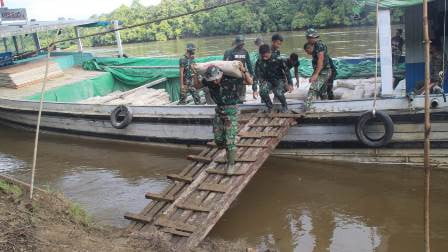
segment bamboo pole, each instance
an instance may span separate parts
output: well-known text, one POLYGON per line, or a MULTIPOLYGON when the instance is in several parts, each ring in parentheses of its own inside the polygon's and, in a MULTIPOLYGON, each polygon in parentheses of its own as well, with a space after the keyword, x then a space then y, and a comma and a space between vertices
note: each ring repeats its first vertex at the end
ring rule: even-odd
POLYGON ((425 91, 425 121, 424 144, 424 157, 425 177, 425 181, 424 185, 425 189, 424 202, 424 230, 425 236, 424 240, 425 246, 425 251, 430 252, 431 248, 430 244, 430 195, 431 175, 430 152, 430 135, 431 131, 430 110, 430 100, 429 96, 430 90, 430 43, 428 21, 428 0, 423 0, 423 30, 424 42, 425 72, 425 81, 424 85, 425 91))

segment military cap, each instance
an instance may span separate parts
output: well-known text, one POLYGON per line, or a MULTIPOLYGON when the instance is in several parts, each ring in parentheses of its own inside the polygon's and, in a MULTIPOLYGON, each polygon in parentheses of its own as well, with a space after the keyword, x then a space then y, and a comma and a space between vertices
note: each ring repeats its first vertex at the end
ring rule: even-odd
POLYGON ((220 79, 223 75, 223 73, 221 69, 216 66, 213 65, 208 67, 204 75, 205 79, 208 81, 212 81, 220 79))
POLYGON ((262 37, 257 37, 254 43, 255 45, 259 46, 263 44, 264 44, 264 42, 262 37))
POLYGON ((245 43, 245 39, 243 35, 237 35, 234 40, 234 45, 239 46, 244 44, 245 43))
POLYGON ((188 43, 186 46, 186 48, 188 51, 192 51, 196 50, 196 46, 192 43, 188 43))
POLYGON ((309 28, 305 33, 306 37, 313 38, 318 38, 319 36, 317 32, 314 28, 309 28))

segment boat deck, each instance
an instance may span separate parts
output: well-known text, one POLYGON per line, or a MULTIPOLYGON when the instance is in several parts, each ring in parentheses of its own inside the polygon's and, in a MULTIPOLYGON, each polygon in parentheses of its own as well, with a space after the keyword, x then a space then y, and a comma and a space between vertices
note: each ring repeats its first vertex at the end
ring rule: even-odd
MULTIPOLYGON (((46 90, 66 85, 72 83, 88 79, 104 74, 104 72, 96 71, 87 71, 79 67, 73 67, 75 68, 70 68, 63 71, 64 73, 62 76, 50 78, 46 85, 46 90)), ((19 100, 24 98, 35 94, 41 92, 42 82, 39 83, 23 87, 16 89, 5 87, 0 87, 0 98, 19 100)))

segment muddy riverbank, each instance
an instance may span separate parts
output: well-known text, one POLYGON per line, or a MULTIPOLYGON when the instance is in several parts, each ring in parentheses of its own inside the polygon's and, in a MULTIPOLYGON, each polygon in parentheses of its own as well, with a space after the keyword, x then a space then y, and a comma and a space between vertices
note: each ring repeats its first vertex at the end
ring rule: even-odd
MULTIPOLYGON (((71 202, 59 193, 40 190, 35 191, 33 200, 29 200, 29 188, 0 177, 0 232, 0 251, 146 251, 169 252, 173 250, 162 233, 155 232, 140 234, 128 233, 125 229, 100 225, 94 222, 81 206, 71 202)), ((218 239, 210 240, 203 242, 195 251, 246 251, 248 245, 242 241, 232 242, 226 242, 218 239)))

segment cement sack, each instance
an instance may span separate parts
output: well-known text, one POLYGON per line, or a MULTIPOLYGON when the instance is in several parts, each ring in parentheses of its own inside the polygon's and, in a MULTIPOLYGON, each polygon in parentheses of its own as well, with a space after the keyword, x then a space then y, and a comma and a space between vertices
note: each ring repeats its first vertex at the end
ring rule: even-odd
POLYGON ((333 90, 334 98, 338 100, 343 98, 343 96, 348 97, 346 96, 351 96, 351 94, 355 91, 353 90, 348 88, 342 87, 338 87, 333 90))
POLYGON ((197 63, 193 66, 196 71, 201 75, 204 75, 208 67, 214 65, 221 69, 224 73, 226 75, 227 75, 231 77, 242 78, 242 73, 240 69, 243 67, 241 62, 239 61, 209 61, 211 62, 201 63, 197 63))
POLYGON ((406 80, 404 79, 400 81, 396 87, 393 92, 394 97, 401 97, 406 96, 406 80))
POLYGON ((357 85, 359 85, 360 81, 359 79, 345 79, 343 80, 336 80, 334 84, 335 87, 340 88, 338 87, 350 89, 354 90, 357 85))

